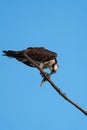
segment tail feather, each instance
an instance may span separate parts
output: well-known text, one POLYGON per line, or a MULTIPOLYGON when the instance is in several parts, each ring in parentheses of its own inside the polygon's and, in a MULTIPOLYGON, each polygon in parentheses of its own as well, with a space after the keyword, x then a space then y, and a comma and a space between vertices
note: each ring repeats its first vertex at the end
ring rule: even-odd
POLYGON ((16 58, 21 56, 21 51, 16 51, 8 50, 10 51, 4 50, 3 49, 3 54, 4 52, 3 56, 13 57, 16 58))

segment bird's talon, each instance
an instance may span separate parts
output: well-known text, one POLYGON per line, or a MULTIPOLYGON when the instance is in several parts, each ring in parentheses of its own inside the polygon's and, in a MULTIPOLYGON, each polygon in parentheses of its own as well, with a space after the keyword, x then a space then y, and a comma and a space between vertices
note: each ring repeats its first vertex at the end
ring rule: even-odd
MULTIPOLYGON (((45 78, 43 78, 41 82, 40 86, 42 86, 42 84, 46 81, 48 80, 45 78)), ((49 80, 50 78, 50 74, 49 73, 45 73, 45 75, 46 75, 49 80)), ((42 76, 44 77, 43 74, 42 76)))
POLYGON ((43 78, 40 84, 41 88, 43 84, 46 80, 45 78, 44 78, 43 78))

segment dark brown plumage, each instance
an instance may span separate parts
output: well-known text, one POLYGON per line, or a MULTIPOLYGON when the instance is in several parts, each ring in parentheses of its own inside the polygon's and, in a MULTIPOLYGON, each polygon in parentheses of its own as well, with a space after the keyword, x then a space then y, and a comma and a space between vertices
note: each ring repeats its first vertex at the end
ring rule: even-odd
POLYGON ((30 47, 25 50, 21 51, 19 51, 7 50, 9 51, 5 50, 3 52, 4 54, 2 55, 6 55, 6 56, 15 58, 20 61, 27 65, 34 67, 36 67, 34 65, 29 62, 29 60, 24 57, 23 52, 24 51, 25 51, 26 54, 39 65, 41 65, 42 62, 43 64, 42 68, 48 68, 46 67, 50 68, 50 65, 48 65, 49 60, 51 64, 51 65, 56 64, 57 64, 57 59, 56 61, 57 54, 56 53, 46 49, 42 47, 36 47, 32 48, 34 47, 30 47), (54 63, 51 63, 51 59, 52 61, 54 63), (45 62, 45 66, 44 64, 45 62))

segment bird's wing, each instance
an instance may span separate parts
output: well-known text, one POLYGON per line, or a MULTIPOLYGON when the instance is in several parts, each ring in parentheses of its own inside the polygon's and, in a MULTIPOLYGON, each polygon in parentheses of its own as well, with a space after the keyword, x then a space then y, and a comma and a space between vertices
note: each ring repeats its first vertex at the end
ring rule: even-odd
POLYGON ((15 58, 20 61, 27 65, 35 67, 33 66, 35 65, 31 64, 31 62, 28 61, 30 60, 27 60, 24 56, 23 52, 25 52, 30 58, 38 63, 39 62, 43 62, 51 60, 56 59, 57 55, 56 53, 48 50, 42 47, 33 47, 35 48, 31 47, 30 48, 26 48, 28 49, 22 51, 18 51, 8 50, 9 51, 5 50, 3 52, 5 56, 6 54, 6 56, 15 58))
POLYGON ((35 47, 37 48, 29 48, 25 50, 25 52, 31 59, 36 60, 42 62, 48 61, 54 59, 56 59, 57 55, 56 53, 48 50, 42 47, 41 48, 35 47))

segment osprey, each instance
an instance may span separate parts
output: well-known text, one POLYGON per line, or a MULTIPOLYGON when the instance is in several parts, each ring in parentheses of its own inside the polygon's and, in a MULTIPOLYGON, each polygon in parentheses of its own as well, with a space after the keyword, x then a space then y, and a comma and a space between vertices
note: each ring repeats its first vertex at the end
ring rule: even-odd
POLYGON ((51 74, 55 73, 57 71, 58 67, 57 61, 56 59, 57 55, 56 53, 46 49, 42 47, 30 47, 25 50, 19 51, 7 50, 9 51, 5 50, 3 52, 4 54, 3 55, 10 57, 16 58, 17 60, 31 67, 35 67, 35 65, 34 65, 30 62, 29 61, 23 54, 24 51, 33 61, 34 59, 34 62, 38 64, 41 69, 49 68, 51 72, 49 73, 51 74))

